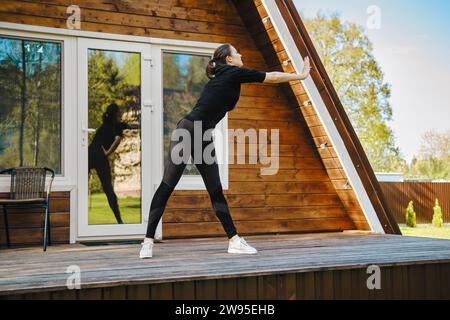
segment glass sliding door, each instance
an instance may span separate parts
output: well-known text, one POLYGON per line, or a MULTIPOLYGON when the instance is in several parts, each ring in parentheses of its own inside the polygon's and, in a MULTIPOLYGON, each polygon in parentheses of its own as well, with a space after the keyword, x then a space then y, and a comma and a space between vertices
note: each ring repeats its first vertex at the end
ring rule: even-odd
POLYGON ((11 167, 24 166, 38 166, 51 168, 58 174, 62 174, 61 114, 62 104, 62 71, 61 67, 62 53, 62 42, 56 42, 15 37, 8 37, 0 35, 0 170, 11 167))
MULTIPOLYGON (((145 225, 143 215, 147 213, 142 198, 143 193, 151 191, 143 182, 144 164, 150 165, 150 161, 145 162, 144 139, 145 134, 143 129, 150 130, 149 116, 143 108, 143 100, 150 99, 150 82, 151 64, 144 58, 149 56, 150 46, 132 43, 99 40, 79 39, 79 60, 80 76, 79 80, 80 100, 80 117, 81 151, 79 165, 80 193, 79 236, 113 236, 143 234, 145 225)), ((151 175, 146 177, 147 185, 151 185, 151 175)))
MULTIPOLYGON (((205 67, 211 58, 211 51, 197 48, 190 50, 186 48, 176 50, 162 47, 160 53, 162 69, 161 71, 162 77, 162 106, 163 112, 162 117, 162 139, 163 143, 162 148, 162 168, 168 159, 168 150, 171 138, 170 134, 180 119, 192 110, 209 80, 205 73, 205 67)), ((228 117, 227 115, 217 124, 215 132, 221 133, 218 138, 214 132, 214 138, 222 183, 224 188, 228 189, 228 168, 226 164, 228 140, 227 127, 228 117)), ((193 162, 191 157, 175 190, 205 190, 205 186, 200 174, 193 162)))
POLYGON ((140 133, 141 121, 141 53, 93 49, 88 49, 88 166, 89 184, 88 221, 90 225, 125 224, 141 224, 141 137, 140 133))

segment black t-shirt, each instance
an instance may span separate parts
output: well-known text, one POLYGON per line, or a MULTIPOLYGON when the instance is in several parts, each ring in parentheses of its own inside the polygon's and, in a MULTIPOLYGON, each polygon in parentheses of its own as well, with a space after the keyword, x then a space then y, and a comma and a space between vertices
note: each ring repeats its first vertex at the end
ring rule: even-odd
POLYGON ((97 129, 94 137, 92 142, 90 146, 91 148, 95 148, 101 150, 101 145, 107 150, 109 149, 117 136, 123 136, 123 130, 132 128, 125 122, 119 122, 114 125, 110 123, 104 123, 97 129))
POLYGON ((220 64, 216 66, 215 77, 206 84, 195 106, 185 117, 192 121, 199 120, 203 121, 202 127, 213 128, 225 116, 227 112, 234 109, 239 99, 241 87, 241 83, 247 83, 256 82, 263 83, 266 77, 266 73, 258 70, 226 64, 220 64))

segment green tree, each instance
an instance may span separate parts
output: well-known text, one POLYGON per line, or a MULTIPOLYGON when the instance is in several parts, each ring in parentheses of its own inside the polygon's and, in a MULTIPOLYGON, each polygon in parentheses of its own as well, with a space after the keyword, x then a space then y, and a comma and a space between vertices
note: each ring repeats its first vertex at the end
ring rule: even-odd
POLYGON ((319 12, 315 18, 304 20, 309 33, 348 115, 369 159, 374 171, 403 171, 405 167, 405 162, 401 157, 399 148, 395 144, 395 137, 387 123, 392 120, 393 113, 389 100, 391 93, 390 85, 384 82, 384 75, 373 54, 373 46, 360 25, 348 22, 342 22, 339 14, 335 13, 328 17, 319 12))
MULTIPOLYGON (((198 55, 187 55, 172 53, 165 53, 163 56, 164 69, 163 80, 164 88, 163 92, 164 110, 164 142, 165 150, 168 149, 170 141, 170 133, 175 127, 177 122, 193 108, 203 89, 209 79, 206 77, 205 70, 206 65, 210 58, 206 56, 198 55)), ((197 169, 192 165, 188 164, 185 173, 189 175, 199 175, 197 169)), ((164 151, 164 162, 167 162, 167 153, 164 151)))
POLYGON ((90 128, 98 128, 102 123, 102 115, 108 105, 115 102, 119 105, 122 97, 122 86, 123 78, 119 73, 119 68, 113 58, 106 55, 104 51, 100 50, 93 50, 89 52, 88 75, 89 75, 88 82, 88 106, 89 110, 88 115, 90 128))
POLYGON ((6 38, 0 38, 0 162, 2 168, 23 165, 30 165, 47 166, 59 173, 61 161, 61 132, 60 128, 61 120, 61 45, 56 43, 6 38))
POLYGON ((0 137, 0 152, 1 168, 13 167, 19 164, 18 159, 17 128, 18 121, 16 115, 18 109, 20 105, 20 81, 22 73, 19 63, 19 58, 14 56, 20 49, 19 45, 13 48, 12 44, 17 44, 20 42, 14 41, 11 45, 11 40, 1 39, 2 50, 0 53, 0 137))
POLYGON ((140 86, 141 80, 141 76, 140 72, 135 72, 139 70, 141 70, 141 55, 139 54, 129 54, 126 56, 126 60, 124 64, 120 69, 120 70, 123 75, 124 80, 127 84, 135 86, 140 86))
POLYGON ((414 210, 414 208, 413 201, 410 201, 406 209, 406 216, 405 218, 406 224, 408 227, 415 228, 416 226, 416 214, 414 210))
POLYGON ((429 130, 422 135, 422 142, 418 152, 413 158, 407 175, 409 177, 450 180, 450 130, 440 133, 435 130, 429 130))
POLYGON ((443 226, 443 220, 442 211, 438 201, 438 199, 435 200, 434 212, 433 216, 432 223, 434 227, 442 228, 443 226))
MULTIPOLYGON (((88 73, 88 87, 89 127, 97 129, 101 126, 103 120, 102 116, 109 104, 115 103, 128 114, 126 121, 140 123, 141 105, 141 80, 140 55, 135 53, 114 52, 99 50, 92 50, 89 52, 88 73)), ((89 189, 92 193, 101 192, 102 188, 97 175, 91 175, 89 182, 89 189)), ((114 153, 107 158, 112 169, 118 154, 114 153)), ((91 142, 95 134, 89 135, 89 142, 91 142)), ((116 176, 114 170, 112 170, 113 180, 116 176)))

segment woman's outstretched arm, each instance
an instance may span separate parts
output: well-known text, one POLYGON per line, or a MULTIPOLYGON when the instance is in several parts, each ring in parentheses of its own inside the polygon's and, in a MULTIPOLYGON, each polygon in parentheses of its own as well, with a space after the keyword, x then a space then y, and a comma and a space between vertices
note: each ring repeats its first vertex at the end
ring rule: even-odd
POLYGON ((102 148, 104 152, 106 157, 107 157, 111 154, 116 150, 120 143, 122 138, 120 136, 116 136, 114 141, 108 150, 106 150, 102 144, 102 148))
POLYGON ((281 83, 298 80, 305 80, 309 75, 311 68, 310 63, 308 55, 304 60, 304 65, 302 73, 298 74, 292 73, 279 72, 275 71, 276 72, 270 72, 266 73, 266 77, 264 81, 264 83, 281 83))

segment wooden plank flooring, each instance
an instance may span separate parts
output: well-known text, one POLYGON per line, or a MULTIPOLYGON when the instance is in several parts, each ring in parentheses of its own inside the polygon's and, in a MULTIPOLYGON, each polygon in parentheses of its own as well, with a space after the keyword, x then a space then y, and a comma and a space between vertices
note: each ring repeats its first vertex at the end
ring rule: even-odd
MULTIPOLYGON (((81 267, 81 288, 94 288, 157 283, 163 283, 179 281, 197 281, 211 279, 224 279, 251 276, 269 276, 275 273, 289 277, 291 272, 304 272, 353 269, 375 264, 381 266, 419 265, 450 262, 450 240, 445 240, 372 234, 361 232, 292 235, 270 235, 246 237, 247 241, 259 250, 258 255, 231 255, 226 253, 228 242, 226 238, 190 239, 165 240, 155 244, 153 259, 143 260, 138 259, 139 245, 88 246, 76 245, 51 246, 45 254, 40 247, 16 249, 0 250, 0 295, 38 291, 66 289, 66 281, 69 275, 66 271, 69 266, 75 265, 81 267)), ((288 287, 279 289, 288 298, 293 289, 288 287)), ((206 297, 211 289, 206 286, 201 289, 206 297)), ((265 289, 270 296, 270 290, 276 290, 270 286, 265 289)), ((310 280, 305 276, 304 280, 307 285, 310 280)), ((231 284, 224 281, 221 285, 227 286, 231 284)))

